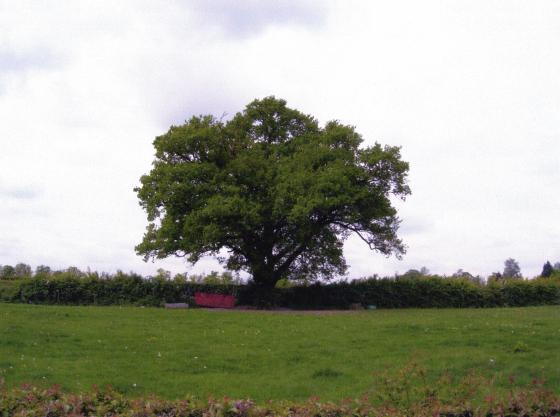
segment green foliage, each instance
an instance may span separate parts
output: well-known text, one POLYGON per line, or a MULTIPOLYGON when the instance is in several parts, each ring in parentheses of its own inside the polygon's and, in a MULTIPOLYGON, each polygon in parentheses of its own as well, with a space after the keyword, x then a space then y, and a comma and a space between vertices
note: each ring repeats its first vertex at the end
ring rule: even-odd
POLYGON ((14 266, 8 265, 0 266, 0 280, 8 280, 13 279, 17 280, 19 279, 28 278, 32 276, 32 270, 30 266, 24 263, 19 263, 14 266))
POLYGON ((456 279, 459 280, 467 281, 479 286, 483 286, 485 284, 484 279, 480 276, 475 276, 468 272, 469 271, 465 271, 462 269, 458 269, 450 278, 456 279))
POLYGON ((24 263, 19 263, 15 265, 14 270, 14 275, 18 278, 27 278, 32 276, 32 270, 30 266, 24 263))
POLYGON ((504 263, 504 270, 502 276, 506 279, 520 279, 522 278, 520 266, 516 260, 512 258, 508 258, 504 263))
POLYGON ((429 270, 425 267, 423 267, 419 270, 415 269, 411 269, 406 272, 402 275, 398 275, 397 274, 396 279, 412 279, 416 278, 427 277, 429 274, 429 270))
POLYGON ((235 285, 241 285, 242 282, 238 275, 234 276, 231 272, 227 271, 220 273, 213 271, 209 274, 189 275, 188 278, 188 282, 195 283, 211 285, 224 285, 228 286, 235 285))
POLYGON ((16 279, 17 277, 15 273, 15 269, 13 266, 9 265, 3 265, 1 269, 0 274, 0 278, 5 280, 12 279, 16 279))
MULTIPOLYGON (((96 273, 77 273, 73 270, 49 275, 38 275, 30 279, 17 281, 17 290, 13 287, 10 292, 0 293, 0 300, 31 303, 46 304, 97 305, 130 304, 152 306, 160 306, 167 302, 185 302, 193 304, 192 298, 195 291, 200 291, 223 294, 232 294, 237 291, 237 287, 234 283, 224 284, 225 281, 213 283, 204 283, 188 282, 184 279, 170 279, 168 271, 160 270, 156 276, 145 278, 133 273, 127 274, 120 272, 112 276, 106 275, 100 276, 96 273)), ((219 275, 214 275, 209 279, 220 280, 219 275)))
POLYGON ((0 301, 17 301, 19 296, 20 289, 19 284, 20 286, 20 280, 12 279, 6 280, 1 278, 0 283, 0 301))
POLYGON ((81 271, 78 267, 72 266, 70 266, 64 271, 65 275, 72 278, 81 278, 86 276, 87 274, 81 271))
POLYGON ((51 268, 49 266, 45 265, 38 265, 35 270, 35 274, 38 275, 50 275, 52 272, 51 268))
POLYGON ((50 275, 38 275, 34 278, 15 281, 7 290, 0 289, 0 299, 5 301, 56 304, 95 304, 100 305, 129 304, 159 306, 166 302, 187 302, 192 304, 192 297, 196 291, 237 295, 238 304, 262 307, 284 307, 298 309, 347 309, 351 304, 374 305, 380 308, 403 308, 418 307, 422 308, 527 306, 560 304, 560 279, 554 277, 531 280, 509 280, 493 281, 486 285, 467 276, 445 278, 434 276, 403 275, 396 279, 375 277, 349 282, 337 282, 325 284, 296 285, 283 281, 275 289, 266 289, 253 285, 244 285, 230 273, 186 276, 178 275, 172 279, 168 271, 160 270, 156 276, 145 278, 133 273, 127 274, 120 272, 112 276, 87 273, 77 276, 72 272, 61 272, 50 275))
POLYGON ((311 280, 331 277, 345 272, 346 266, 342 251, 344 239, 351 233, 357 233, 373 251, 400 256, 405 249, 397 234, 399 221, 391 201, 392 195, 403 198, 411 192, 406 183, 408 164, 401 160, 399 148, 376 144, 372 147, 360 148, 363 138, 351 127, 332 120, 322 128, 313 117, 287 107, 285 101, 269 97, 262 100, 256 100, 226 123, 211 116, 193 117, 182 126, 172 126, 167 133, 155 139, 156 158, 150 173, 141 177, 141 186, 136 189, 142 207, 146 210, 149 223, 143 240, 135 249, 146 258, 164 258, 171 255, 187 256, 189 262, 197 262, 202 256, 223 254, 222 249, 227 249, 227 256, 220 258, 229 270, 249 272, 257 284, 271 289, 282 278, 311 280))
POLYGON ((277 282, 275 287, 278 288, 290 288, 296 286, 296 284, 294 281, 284 278, 282 279, 281 279, 277 282))

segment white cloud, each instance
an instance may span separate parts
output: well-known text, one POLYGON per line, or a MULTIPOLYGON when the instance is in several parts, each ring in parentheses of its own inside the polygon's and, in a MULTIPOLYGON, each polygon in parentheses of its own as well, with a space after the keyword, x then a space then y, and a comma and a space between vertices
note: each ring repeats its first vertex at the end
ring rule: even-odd
POLYGON ((41 190, 35 187, 28 185, 13 187, 3 187, 0 183, 0 197, 6 199, 25 200, 29 200, 37 198, 40 194, 41 190))
MULTIPOLYGON (((387 274, 425 265, 434 272, 450 273, 460 268, 484 275, 502 268, 503 259, 514 256, 528 275, 536 275, 546 259, 560 260, 557 244, 560 228, 555 223, 560 202, 556 189, 560 179, 556 156, 560 150, 560 100, 559 5, 549 0, 537 6, 522 2, 412 2, 369 3, 356 1, 308 2, 131 2, 82 1, 70 3, 0 2, 0 115, 0 185, 2 242, 18 241, 18 260, 12 252, 0 251, 0 263, 49 263, 55 266, 75 265, 107 270, 124 269, 150 273, 163 265, 177 271, 184 269, 181 259, 144 265, 132 248, 140 241, 146 222, 132 189, 150 168, 153 137, 196 113, 233 114, 254 98, 272 94, 287 99, 289 104, 325 121, 334 118, 356 126, 367 141, 402 145, 403 157, 411 163, 410 179, 413 195, 399 207, 403 223, 401 233, 410 250, 402 262, 371 253, 356 239, 346 244, 351 276, 387 274), (38 192, 27 200, 13 196, 27 187, 38 192)), ((216 268, 215 263, 207 261, 195 270, 216 268)))
POLYGON ((202 0, 190 0, 185 3, 194 13, 196 19, 202 27, 216 27, 226 35, 234 37, 244 37, 257 34, 271 26, 295 26, 312 27, 321 25, 325 17, 323 3, 319 1, 304 1, 292 0, 274 1, 242 0, 234 2, 226 0, 216 0, 209 2, 202 0))

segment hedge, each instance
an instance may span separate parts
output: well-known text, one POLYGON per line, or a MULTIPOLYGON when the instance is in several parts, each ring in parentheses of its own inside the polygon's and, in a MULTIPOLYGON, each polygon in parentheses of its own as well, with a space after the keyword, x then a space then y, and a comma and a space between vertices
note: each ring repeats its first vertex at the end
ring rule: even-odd
MULTIPOLYGON (((497 307, 560 304, 560 284, 554 280, 514 281, 502 284, 493 284, 486 286, 478 286, 465 281, 438 277, 403 279, 372 279, 347 283, 337 283, 321 285, 302 286, 275 290, 270 304, 284 307, 305 309, 324 308, 347 308, 353 304, 359 304, 365 307, 370 306, 381 308, 426 308, 497 307)), ((250 292, 240 292, 240 303, 249 304, 255 299, 250 292)))
POLYGON ((168 280, 160 278, 144 278, 140 275, 120 273, 109 277, 100 277, 96 274, 87 274, 82 277, 71 276, 64 274, 55 277, 49 276, 41 276, 19 281, 16 289, 12 288, 8 291, 0 293, 0 297, 5 301, 44 304, 79 305, 116 305, 129 304, 155 306, 159 306, 166 302, 192 302, 195 291, 229 294, 235 293, 235 286, 188 283, 175 280, 168 280))
POLYGON ((99 277, 96 273, 78 277, 65 274, 53 277, 46 275, 13 282, 8 286, 0 285, 0 300, 11 302, 78 305, 112 305, 126 304, 159 306, 167 302, 185 302, 193 304, 194 293, 198 291, 204 292, 236 295, 240 305, 308 309, 318 309, 347 308, 354 304, 384 308, 498 307, 560 304, 560 279, 515 280, 485 285, 478 285, 467 280, 439 277, 435 276, 405 279, 373 278, 347 282, 278 288, 266 293, 251 285, 232 285, 204 284, 160 278, 144 278, 136 274, 119 273, 112 276, 99 277))

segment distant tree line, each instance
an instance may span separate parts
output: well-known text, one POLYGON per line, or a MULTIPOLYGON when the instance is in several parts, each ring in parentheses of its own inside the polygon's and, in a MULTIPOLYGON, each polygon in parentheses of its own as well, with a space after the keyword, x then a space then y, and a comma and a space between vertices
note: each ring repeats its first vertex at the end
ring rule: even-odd
MULTIPOLYGON (((500 272, 494 272, 488 276, 487 283, 501 282, 513 280, 522 280, 523 276, 518 262, 512 258, 507 258, 504 263, 504 269, 500 272)), ((479 275, 474 275, 462 269, 460 269, 450 276, 453 278, 461 278, 480 285, 485 282, 484 278, 479 275)), ((547 278, 553 276, 560 276, 560 261, 552 264, 548 261, 545 262, 540 277, 547 278)), ((401 275, 396 275, 395 279, 414 278, 430 276, 429 271, 425 266, 419 269, 411 269, 401 275)))
MULTIPOLYGON (((19 263, 14 266, 10 265, 0 265, 0 279, 5 280, 17 280, 33 278, 45 278, 49 277, 58 278, 62 277, 67 278, 79 278, 94 277, 100 279, 110 279, 118 275, 123 275, 122 271, 118 271, 114 274, 103 272, 92 272, 91 270, 83 271, 77 267, 71 266, 65 269, 55 270, 46 265, 40 265, 36 267, 34 271, 30 265, 23 263, 19 263)), ((212 271, 207 274, 191 274, 183 273, 172 276, 171 272, 164 269, 160 268, 154 276, 144 277, 147 279, 174 280, 180 282, 215 285, 241 285, 243 282, 238 274, 227 271, 222 272, 212 271)), ((128 275, 140 276, 131 271, 128 275)))
MULTIPOLYGON (((89 270, 83 271, 74 266, 59 270, 55 270, 46 265, 38 265, 34 271, 30 265, 21 262, 14 265, 0 265, 0 280, 15 280, 35 277, 58 276, 62 275, 80 278, 93 273, 89 270)), ((146 278, 173 279, 202 284, 224 284, 241 285, 243 281, 238 274, 227 271, 220 273, 214 270, 208 274, 177 274, 173 277, 170 271, 160 268, 155 275, 146 278)), ((481 275, 474 275, 467 271, 459 269, 451 275, 443 278, 452 278, 465 280, 482 286, 485 282, 489 283, 523 279, 519 264, 514 258, 507 258, 504 263, 504 268, 502 272, 492 272, 486 281, 481 275)), ((418 269, 410 269, 402 274, 395 274, 393 279, 410 279, 435 276, 430 273, 429 269, 424 266, 418 269)), ((553 276, 560 276, 560 262, 552 263, 546 260, 539 277, 547 278, 553 276)), ((276 287, 290 287, 295 285, 310 284, 306 281, 296 282, 284 280, 280 280, 276 287)), ((99 278, 109 278, 112 274, 93 272, 99 278)))
POLYGON ((72 266, 62 270, 54 270, 50 267, 46 265, 38 265, 34 272, 30 265, 23 263, 18 263, 14 266, 10 265, 0 265, 0 279, 8 280, 15 279, 21 279, 30 278, 36 276, 44 276, 59 275, 64 273, 78 277, 84 276, 86 273, 74 266, 72 266))

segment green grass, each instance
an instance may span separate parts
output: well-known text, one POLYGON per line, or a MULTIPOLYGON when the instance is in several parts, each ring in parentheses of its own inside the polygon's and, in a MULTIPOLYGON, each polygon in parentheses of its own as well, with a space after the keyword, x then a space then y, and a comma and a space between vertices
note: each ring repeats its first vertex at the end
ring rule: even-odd
POLYGON ((325 314, 321 315, 261 312, 178 310, 126 307, 71 307, 0 304, 0 377, 10 386, 24 382, 61 385, 64 389, 78 391, 108 384, 132 396, 150 394, 171 398, 192 394, 204 398, 210 395, 238 398, 302 400, 314 395, 327 400, 355 397, 371 388, 377 371, 400 369, 412 360, 422 364, 433 376, 447 370, 457 376, 465 376, 472 368, 490 377, 515 375, 519 385, 527 384, 533 377, 546 377, 549 387, 560 392, 560 307, 545 307, 501 309, 387 310, 325 314))

